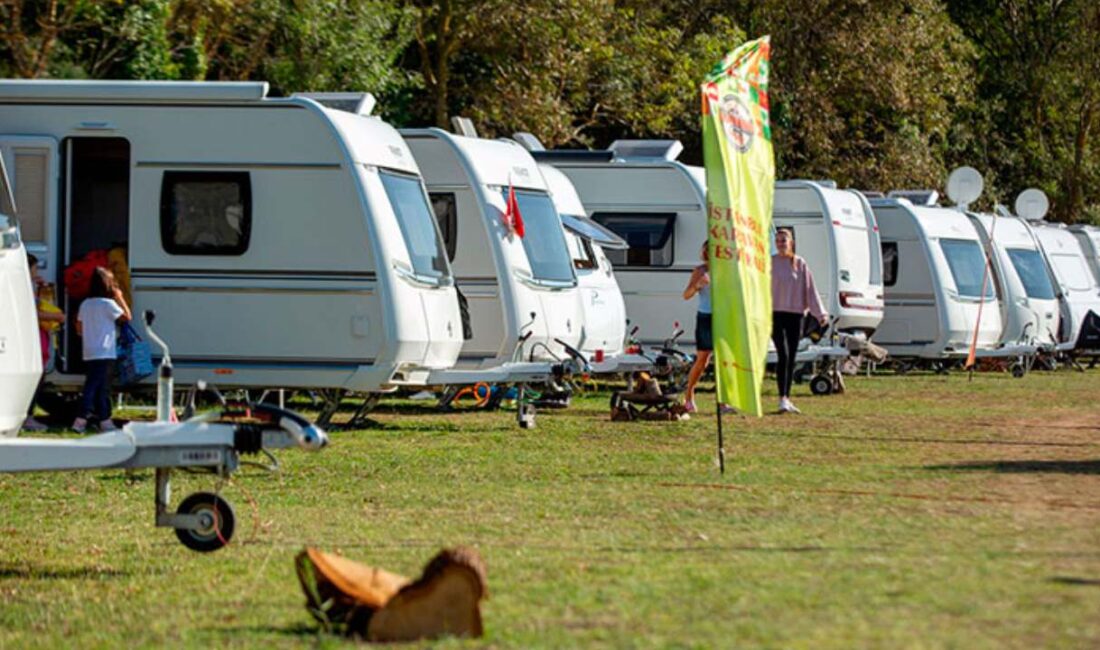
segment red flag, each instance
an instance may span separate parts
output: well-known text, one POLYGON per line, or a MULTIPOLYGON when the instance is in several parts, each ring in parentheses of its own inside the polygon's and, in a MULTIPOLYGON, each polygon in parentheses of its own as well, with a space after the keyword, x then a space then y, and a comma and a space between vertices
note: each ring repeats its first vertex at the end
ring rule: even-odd
POLYGON ((509 191, 504 219, 505 224, 508 229, 515 233, 521 238, 525 236, 525 229, 523 220, 520 211, 514 188, 510 182, 509 191))

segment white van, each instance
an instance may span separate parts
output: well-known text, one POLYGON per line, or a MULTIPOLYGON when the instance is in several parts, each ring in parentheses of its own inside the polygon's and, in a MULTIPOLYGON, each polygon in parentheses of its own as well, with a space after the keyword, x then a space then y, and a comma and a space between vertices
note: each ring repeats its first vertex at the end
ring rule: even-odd
MULTIPOLYGON (((40 81, 0 81, 0 152, 9 163, 28 248, 41 259, 45 278, 61 287, 62 308, 73 319, 79 302, 65 291, 62 269, 90 251, 126 245, 135 313, 155 309, 162 336, 172 341, 177 383, 188 384, 202 378, 235 387, 316 388, 376 392, 408 385, 423 385, 432 370, 452 367, 462 343, 460 311, 448 261, 416 163, 397 131, 378 118, 325 107, 307 97, 267 98, 267 83, 40 81)), ((71 322, 64 332, 58 370, 48 378, 55 386, 75 388, 82 384, 80 343, 71 322)))
POLYGON ((914 204, 903 198, 871 199, 881 238, 885 295, 885 314, 874 341, 886 348, 892 357, 934 359, 966 356, 977 324, 980 305, 984 298, 976 346, 981 350, 991 350, 999 345, 1002 330, 1001 307, 993 279, 983 282, 987 261, 979 235, 965 214, 955 209, 914 204))
POLYGON ((773 216, 774 227, 793 227, 797 253, 805 259, 814 276, 816 286, 828 313, 837 320, 836 328, 843 332, 865 334, 869 339, 882 321, 884 309, 881 249, 873 212, 863 195, 853 190, 839 190, 833 181, 788 180, 776 182, 773 216))
POLYGON ((1042 345, 1057 345, 1060 321, 1058 300, 1043 254, 1027 223, 1012 216, 998 217, 988 214, 969 213, 969 217, 980 235, 984 247, 993 251, 992 263, 1001 304, 1004 329, 1000 338, 1005 344, 1042 345))
POLYGON ((1083 324, 1090 310, 1100 316, 1100 285, 1089 267, 1088 257, 1077 236, 1064 225, 1045 221, 1032 221, 1031 226, 1048 260, 1062 299, 1062 325, 1059 339, 1066 343, 1076 343, 1083 324))
POLYGON ((563 227, 538 166, 525 149, 511 140, 491 140, 453 134, 438 128, 401 130, 401 134, 421 167, 459 287, 468 302, 472 337, 465 341, 455 368, 433 372, 430 383, 444 385, 535 382, 550 380, 555 365, 569 358, 563 343, 575 349, 580 342, 585 323, 576 278, 563 227), (514 188, 526 233, 523 237, 509 231, 503 220, 510 187, 514 188))
POLYGON ((14 201, 3 161, 0 157, 0 315, 0 380, 0 437, 16 436, 23 424, 43 370, 40 349, 36 304, 25 250, 21 241, 14 201))

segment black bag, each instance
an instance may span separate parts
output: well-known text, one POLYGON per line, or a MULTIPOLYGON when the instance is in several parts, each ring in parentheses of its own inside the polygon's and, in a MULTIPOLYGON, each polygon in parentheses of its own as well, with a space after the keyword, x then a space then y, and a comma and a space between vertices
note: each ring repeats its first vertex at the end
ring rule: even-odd
POLYGON ((1083 321, 1075 347, 1080 350, 1100 350, 1100 317, 1094 312, 1090 310, 1083 321))
POLYGON ((826 332, 826 326, 822 325, 820 321, 810 313, 803 316, 801 327, 801 338, 808 338, 814 343, 818 343, 824 336, 826 332))

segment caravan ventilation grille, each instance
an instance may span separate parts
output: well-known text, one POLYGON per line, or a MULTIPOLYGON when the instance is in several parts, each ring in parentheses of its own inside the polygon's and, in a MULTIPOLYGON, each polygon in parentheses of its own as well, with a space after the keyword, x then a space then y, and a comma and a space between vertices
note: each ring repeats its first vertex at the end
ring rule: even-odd
POLYGON ((536 161, 553 163, 556 162, 611 162, 615 157, 614 152, 607 150, 563 149, 561 150, 537 151, 532 151, 531 154, 536 161))

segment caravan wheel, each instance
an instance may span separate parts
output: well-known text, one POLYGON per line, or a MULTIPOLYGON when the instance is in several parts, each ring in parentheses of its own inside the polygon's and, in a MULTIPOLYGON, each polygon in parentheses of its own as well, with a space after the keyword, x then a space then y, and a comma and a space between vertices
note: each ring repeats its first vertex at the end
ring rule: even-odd
POLYGON ((1023 378, 1026 374, 1026 369, 1023 363, 1018 362, 1014 362, 1010 367, 1010 371, 1013 377, 1018 379, 1023 378))
POLYGON ((235 514, 230 504, 218 495, 210 493, 195 493, 183 500, 176 511, 179 515, 198 515, 201 521, 199 528, 190 529, 178 528, 174 530, 180 542, 189 549, 198 552, 212 552, 227 546, 233 535, 235 527, 235 514))
POLYGON ((833 391, 833 382, 827 375, 815 375, 810 383, 810 387, 812 394, 821 396, 831 394, 833 391))

